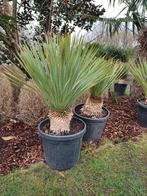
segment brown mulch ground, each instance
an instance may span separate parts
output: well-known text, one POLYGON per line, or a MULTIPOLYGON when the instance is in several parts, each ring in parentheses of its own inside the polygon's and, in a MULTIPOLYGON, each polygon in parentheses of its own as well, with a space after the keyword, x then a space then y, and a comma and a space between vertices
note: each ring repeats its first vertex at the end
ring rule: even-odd
POLYGON ((42 160, 42 151, 40 143, 40 141, 38 133, 36 129, 28 126, 23 123, 18 121, 16 123, 8 120, 0 125, 0 137, 13 136, 16 138, 6 141, 0 141, 0 175, 7 174, 8 172, 13 170, 17 168, 26 167, 38 161, 42 160))
POLYGON ((136 99, 131 97, 118 97, 115 103, 111 98, 110 100, 109 98, 108 103, 105 104, 107 108, 111 113, 111 114, 107 123, 107 125, 105 131, 103 135, 104 138, 108 138, 114 141, 114 143, 117 143, 122 141, 126 141, 129 139, 134 138, 139 135, 143 132, 147 132, 147 128, 142 128, 137 122, 137 114, 136 116, 137 110, 136 112, 137 107, 136 103, 136 99))
MULTIPOLYGON (((0 175, 4 175, 13 170, 17 168, 27 167, 33 163, 43 160, 42 150, 38 133, 37 128, 33 128, 28 126, 21 122, 16 120, 9 119, 2 123, 0 123, 0 138, 3 137, 13 136, 15 138, 5 141, 0 139, 0 175)), ((119 143, 117 142, 125 141, 129 139, 134 138, 139 135, 143 132, 147 132, 147 129, 142 128, 137 124, 136 117, 136 100, 131 97, 122 97, 117 99, 117 102, 115 102, 110 99, 105 105, 111 112, 111 115, 109 119, 104 133, 102 138, 107 138, 113 140, 114 143, 119 143)))

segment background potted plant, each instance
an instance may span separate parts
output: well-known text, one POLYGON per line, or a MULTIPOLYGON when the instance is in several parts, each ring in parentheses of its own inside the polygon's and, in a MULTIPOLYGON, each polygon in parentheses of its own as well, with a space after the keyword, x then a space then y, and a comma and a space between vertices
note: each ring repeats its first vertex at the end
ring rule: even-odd
POLYGON ((105 91, 109 89, 109 88, 119 76, 121 73, 122 75, 123 67, 122 65, 115 64, 114 66, 114 62, 109 60, 105 62, 107 67, 107 64, 109 64, 109 66, 107 68, 106 77, 91 88, 90 92, 90 96, 89 96, 84 104, 77 105, 74 110, 74 112, 75 116, 83 120, 86 124, 86 132, 83 138, 84 141, 87 141, 100 139, 110 113, 104 106, 103 108, 103 95, 105 91))
POLYGON ((130 55, 134 52, 134 51, 128 48, 129 49, 113 46, 106 46, 105 48, 106 58, 112 58, 113 60, 118 62, 124 65, 124 69, 118 79, 116 83, 115 81, 114 87, 114 91, 116 96, 121 96, 125 95, 125 91, 126 91, 128 85, 127 81, 128 71, 126 65, 126 64, 129 60, 130 55))
POLYGON ((130 63, 130 70, 135 79, 142 88, 144 92, 144 99, 138 99, 137 102, 138 107, 137 116, 138 121, 141 126, 147 128, 147 61, 143 60, 144 61, 140 60, 139 60, 138 64, 135 65, 135 63, 130 63))
POLYGON ((82 39, 78 40, 75 38, 71 39, 68 35, 64 37, 55 37, 48 39, 44 42, 35 42, 31 45, 25 45, 20 47, 19 60, 22 66, 34 82, 35 86, 29 85, 29 83, 16 72, 5 67, 5 73, 10 80, 17 84, 21 82, 29 88, 38 92, 45 100, 49 108, 48 113, 49 118, 42 121, 38 126, 43 146, 46 162, 51 168, 59 170, 65 170, 71 168, 79 160, 80 152, 80 147, 81 141, 86 129, 85 124, 81 119, 76 118, 72 118, 72 114, 71 107, 75 100, 94 85, 101 79, 105 78, 105 75, 107 68, 103 59, 97 59, 95 56, 95 50, 92 48, 85 48, 82 39))
POLYGON ((114 84, 114 91, 116 96, 121 96, 125 95, 125 92, 127 88, 128 83, 127 85, 127 74, 128 72, 126 64, 123 64, 123 70, 121 75, 119 76, 118 81, 118 82, 114 84))

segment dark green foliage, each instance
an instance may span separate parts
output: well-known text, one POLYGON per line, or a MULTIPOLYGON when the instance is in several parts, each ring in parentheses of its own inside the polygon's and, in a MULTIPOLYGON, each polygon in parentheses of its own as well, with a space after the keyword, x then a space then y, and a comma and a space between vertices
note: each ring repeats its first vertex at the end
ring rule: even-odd
POLYGON ((76 26, 88 30, 90 30, 94 22, 105 12, 105 9, 101 7, 103 6, 97 5, 98 6, 95 5, 93 0, 65 0, 58 0, 56 4, 54 0, 53 2, 53 6, 51 6, 51 0, 39 1, 41 0, 34 0, 35 5, 37 10, 39 13, 39 20, 42 27, 46 32, 51 30, 49 28, 50 18, 50 14, 52 11, 52 29, 54 33, 58 32, 65 33, 74 31, 75 27, 76 26), (90 16, 91 15, 95 17, 93 18, 88 16, 90 16))
POLYGON ((52 29, 54 33, 63 33, 72 32, 76 26, 83 28, 87 30, 91 29, 93 22, 95 22, 98 17, 102 15, 106 11, 100 5, 96 6, 93 0, 84 0, 86 1, 80 0, 66 0, 62 1, 62 0, 57 1, 53 0, 53 6, 51 6, 51 0, 27 0, 17 1, 17 5, 13 6, 14 4, 12 0, 8 0, 10 6, 12 10, 17 10, 16 18, 12 18, 12 16, 7 16, 13 13, 9 13, 10 9, 8 9, 8 15, 4 15, 3 11, 4 1, 0 0, 0 27, 2 27, 3 31, 0 31, 0 41, 5 45, 6 49, 12 53, 10 58, 11 58, 12 62, 14 58, 12 54, 18 50, 18 46, 20 39, 18 39, 19 34, 17 30, 24 26, 28 24, 37 16, 42 28, 38 31, 40 35, 43 32, 50 32, 50 27, 52 22, 52 29), (91 14, 95 16, 95 20, 89 17, 91 14), (36 14, 33 13, 38 13, 36 14))
POLYGON ((35 8, 33 4, 33 0, 22 0, 24 1, 20 1, 22 2, 21 11, 19 9, 17 15, 19 24, 21 25, 19 26, 23 26, 28 24, 32 21, 34 20, 34 14, 33 12, 35 8))
POLYGON ((102 54, 107 59, 113 58, 114 60, 118 60, 122 62, 127 62, 128 60, 128 55, 127 50, 119 48, 117 48, 114 46, 104 46, 104 49, 100 51, 102 54))
POLYGON ((119 61, 124 63, 128 61, 131 56, 135 53, 135 49, 130 48, 126 48, 125 50, 125 48, 117 47, 113 45, 102 45, 97 43, 88 44, 88 48, 89 47, 93 46, 97 48, 97 57, 105 57, 105 59, 112 59, 116 61, 119 61))
POLYGON ((0 34, 0 52, 1 50, 0 57, 0 64, 4 63, 8 63, 8 60, 6 59, 12 59, 10 60, 16 64, 18 64, 15 57, 17 54, 17 53, 19 46, 19 36, 18 29, 23 26, 27 24, 29 24, 30 21, 33 20, 33 13, 32 15, 33 9, 32 4, 33 0, 24 0, 20 2, 16 1, 9 0, 6 2, 5 2, 2 0, 0 0, 0 29, 1 27, 0 34))
POLYGON ((7 63, 8 63, 9 60, 8 59, 14 60, 15 62, 14 55, 16 51, 15 50, 15 38, 14 31, 16 30, 15 23, 14 19, 11 16, 0 14, 0 26, 2 30, 3 28, 3 31, 0 31, 0 64, 7 63))
MULTIPOLYGON (((33 2, 33 0, 22 0, 20 4, 18 0, 17 5, 17 21, 20 26, 23 26, 28 24, 32 21, 34 20, 34 14, 33 12, 35 9, 33 2), (20 8, 21 6, 21 10, 20 8)), ((3 5, 3 0, 0 0, 0 13, 3 5)), ((8 0, 10 1, 8 2, 12 4, 12 0, 8 0)))
MULTIPOLYGON (((89 47, 95 47, 97 50, 96 57, 103 57, 107 60, 112 59, 115 61, 122 62, 120 63, 125 63, 129 61, 129 59, 133 57, 136 51, 136 49, 134 48, 125 48, 117 47, 113 45, 103 45, 98 43, 94 43, 90 44, 88 42, 87 47, 91 48, 89 47)), ((127 66, 125 66, 127 64, 124 64, 124 67, 123 73, 120 77, 121 79, 125 79, 127 75, 128 70, 127 66)))

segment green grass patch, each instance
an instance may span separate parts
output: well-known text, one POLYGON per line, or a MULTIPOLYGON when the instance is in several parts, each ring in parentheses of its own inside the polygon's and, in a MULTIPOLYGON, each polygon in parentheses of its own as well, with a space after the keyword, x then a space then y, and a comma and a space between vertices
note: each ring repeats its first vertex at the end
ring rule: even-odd
POLYGON ((100 196, 147 196, 147 133, 141 137, 135 142, 130 141, 114 145, 108 142, 102 145, 97 149, 90 149, 87 147, 82 153, 81 159, 79 164, 78 164, 72 169, 68 171, 60 173, 56 171, 51 170, 43 163, 34 164, 31 168, 22 170, 18 170, 6 176, 0 177, 0 188, 1 196, 73 196, 89 196, 93 195, 100 196))

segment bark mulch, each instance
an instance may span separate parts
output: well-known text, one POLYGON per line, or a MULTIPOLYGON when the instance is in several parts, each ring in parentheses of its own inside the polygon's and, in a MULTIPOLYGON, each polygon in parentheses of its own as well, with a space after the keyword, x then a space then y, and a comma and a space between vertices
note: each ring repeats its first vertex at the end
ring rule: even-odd
POLYGON ((117 143, 122 141, 126 141, 129 139, 136 139, 134 138, 144 132, 147 132, 147 128, 142 128, 137 122, 137 108, 136 99, 131 97, 120 97, 115 101, 114 101, 111 99, 107 100, 109 101, 105 104, 107 108, 111 113, 111 114, 107 123, 104 134, 103 135, 104 138, 108 138, 114 141, 114 143, 117 143))
POLYGON ((14 138, 6 141, 1 139, 0 144, 0 175, 3 175, 8 173, 8 172, 13 170, 17 168, 26 167, 38 161, 42 160, 42 150, 41 148, 39 136, 37 131, 36 128, 34 128, 30 127, 19 121, 13 121, 7 120, 7 121, 0 124, 0 137, 3 137, 7 139, 7 136, 11 137, 15 137, 14 138))
MULTIPOLYGON (((27 167, 36 162, 43 160, 43 156, 41 144, 39 137, 38 132, 36 127, 31 127, 21 122, 16 119, 9 119, 0 123, 0 175, 4 175, 17 168, 27 167)), ((103 138, 111 139, 115 144, 122 141, 126 141, 129 139, 133 139, 137 136, 144 132, 147 132, 147 129, 141 127, 137 124, 136 117, 136 100, 131 97, 122 97, 118 98, 116 102, 111 99, 104 104, 110 110, 111 114, 109 119, 104 133, 103 138)))

